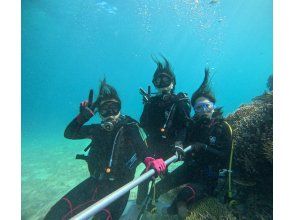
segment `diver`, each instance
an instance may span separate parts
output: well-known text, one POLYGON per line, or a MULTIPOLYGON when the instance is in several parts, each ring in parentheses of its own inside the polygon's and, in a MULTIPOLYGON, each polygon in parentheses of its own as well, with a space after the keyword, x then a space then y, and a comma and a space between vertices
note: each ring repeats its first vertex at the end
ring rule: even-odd
MULTIPOLYGON (((158 92, 155 96, 147 95, 149 97, 145 99, 143 112, 140 118, 140 125, 146 132, 148 136, 147 141, 148 145, 155 156, 166 159, 174 155, 175 151, 179 156, 183 155, 183 142, 185 141, 187 132, 187 123, 190 117, 191 108, 190 101, 187 95, 182 92, 175 94, 176 78, 170 64, 167 59, 163 56, 164 62, 160 62, 156 59, 153 59, 157 66, 152 81, 158 92)), ((139 206, 143 202, 147 195, 148 189, 148 183, 146 182, 138 186, 137 203, 139 206)))
MULTIPOLYGON (((136 121, 129 116, 121 114, 121 101, 115 89, 107 83, 105 79, 101 82, 99 93, 97 100, 93 103, 93 90, 90 90, 89 99, 80 104, 80 112, 77 117, 72 120, 65 130, 64 137, 71 139, 91 139, 88 156, 81 157, 87 161, 90 177, 83 181, 64 196, 55 204, 47 214, 45 219, 68 219, 117 189, 129 182, 134 178, 136 167, 140 162, 144 162, 147 168, 154 168, 158 175, 165 172, 166 166, 162 159, 154 159, 148 151, 144 132, 136 121), (96 108, 101 118, 101 124, 83 125, 93 117, 96 111, 96 108)), ((128 201, 129 193, 127 193, 95 216, 94 218, 103 219, 119 219, 124 210, 128 201)))
POLYGON ((186 154, 184 159, 184 163, 172 173, 162 180, 156 185, 156 195, 157 199, 161 195, 178 186, 182 186, 181 190, 171 204, 166 210, 167 214, 174 215, 178 214, 180 218, 185 218, 188 213, 188 207, 196 201, 208 195, 215 195, 215 190, 219 182, 219 178, 223 178, 229 172, 228 167, 229 156, 232 144, 232 132, 230 127, 223 117, 221 108, 215 108, 216 99, 210 88, 209 75, 209 69, 205 68, 205 77, 201 85, 198 90, 194 92, 191 99, 191 103, 194 109, 195 114, 189 124, 188 128, 187 139, 184 145, 192 145, 192 151, 186 154))

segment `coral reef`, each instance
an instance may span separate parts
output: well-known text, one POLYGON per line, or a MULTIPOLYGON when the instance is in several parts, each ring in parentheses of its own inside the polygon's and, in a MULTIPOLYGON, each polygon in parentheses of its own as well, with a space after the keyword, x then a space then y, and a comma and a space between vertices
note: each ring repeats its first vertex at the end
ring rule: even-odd
POLYGON ((270 178, 272 181, 273 145, 273 108, 272 93, 267 92, 262 95, 253 99, 253 102, 249 104, 240 106, 235 112, 227 117, 227 120, 233 128, 235 149, 234 156, 234 167, 238 172, 239 176, 251 182, 258 183, 263 189, 265 184, 269 184, 270 178))
MULTIPOLYGON (((272 76, 270 76, 267 83, 268 90, 261 95, 254 98, 251 103, 242 105, 233 113, 229 115, 226 119, 233 129, 233 137, 235 149, 234 153, 233 170, 233 185, 234 197, 237 201, 237 205, 230 207, 226 204, 221 203, 217 198, 212 197, 208 197, 194 204, 191 208, 190 215, 185 219, 190 220, 208 220, 225 219, 229 220, 238 219, 273 219, 273 206, 272 202, 273 192, 273 95, 272 91, 273 85, 272 80, 272 76)), ((172 200, 176 195, 175 191, 171 191, 166 196, 166 200, 172 200)), ((169 219, 167 218, 162 218, 157 215, 155 219, 169 219)))
POLYGON ((208 197, 195 204, 192 208, 192 210, 190 214, 186 219, 187 220, 216 220, 220 219, 227 220, 233 220, 237 219, 233 214, 228 208, 227 206, 219 202, 216 198, 210 197, 208 197))
POLYGON ((273 211, 272 212, 273 190, 273 92, 273 78, 271 74, 267 82, 267 91, 263 94, 254 98, 251 103, 242 105, 233 113, 229 115, 226 119, 233 129, 233 139, 235 148, 233 166, 233 181, 235 198, 239 204, 234 207, 230 208, 213 198, 207 198, 194 205, 190 216, 185 219, 189 220, 222 219, 272 219, 273 211))
POLYGON ((268 79, 267 83, 267 87, 269 91, 273 91, 273 75, 271 74, 268 79))
POLYGON ((233 167, 233 180, 235 187, 236 197, 239 201, 241 209, 241 216, 250 219, 272 219, 273 176, 273 104, 272 81, 272 75, 268 81, 267 85, 269 91, 253 99, 251 103, 241 106, 233 113, 228 116, 227 120, 233 128, 233 138, 235 147, 233 167))
MULTIPOLYGON (((226 204, 221 203, 217 198, 211 197, 206 198, 194 204, 191 208, 191 214, 185 219, 189 220, 240 219, 273 219, 273 206, 272 202, 273 192, 273 109, 272 76, 270 76, 267 83, 268 90, 261 95, 254 98, 251 103, 242 105, 233 113, 229 115, 226 119, 233 129, 233 137, 235 149, 234 153, 233 170, 233 185, 234 197, 237 201, 237 205, 230 207, 226 204)), ((175 192, 171 192, 167 197, 170 199, 175 196, 175 192)))

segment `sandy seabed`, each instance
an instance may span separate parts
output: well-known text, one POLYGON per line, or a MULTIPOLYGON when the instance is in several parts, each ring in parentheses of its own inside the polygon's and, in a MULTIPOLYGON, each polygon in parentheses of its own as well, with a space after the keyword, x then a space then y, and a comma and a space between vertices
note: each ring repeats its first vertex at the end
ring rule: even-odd
MULTIPOLYGON (((89 176, 88 172, 87 165, 84 161, 75 159, 75 155, 83 152, 84 147, 90 142, 88 141, 73 141, 69 140, 49 141, 45 139, 41 140, 36 139, 27 143, 22 142, 22 175, 21 182, 22 186, 21 195, 21 215, 23 220, 36 220, 43 219, 46 214, 53 205, 65 194, 89 176)), ((138 177, 144 168, 144 164, 140 164, 137 168, 136 177, 138 177)), ((130 199, 136 199, 137 187, 131 190, 130 199)))
POLYGON ((88 176, 86 162, 75 160, 75 155, 82 150, 81 143, 70 143, 66 141, 60 141, 60 143, 47 142, 43 140, 34 140, 27 144, 22 143, 22 176, 21 180, 22 188, 21 194, 22 212, 22 219, 42 219, 46 214, 52 205, 54 205, 57 201, 59 199, 72 188, 88 176))

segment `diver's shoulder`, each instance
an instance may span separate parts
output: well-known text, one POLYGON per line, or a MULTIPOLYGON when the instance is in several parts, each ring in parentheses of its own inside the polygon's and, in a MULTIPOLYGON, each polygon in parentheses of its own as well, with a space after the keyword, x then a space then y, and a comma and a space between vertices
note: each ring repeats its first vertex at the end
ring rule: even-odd
POLYGON ((217 119, 216 120, 216 126, 220 127, 220 128, 227 133, 232 133, 232 128, 230 124, 224 119, 226 118, 219 118, 217 119))
POLYGON ((178 97, 188 97, 188 94, 184 92, 180 92, 176 94, 178 97))
POLYGON ((87 125, 90 132, 91 133, 98 133, 96 132, 102 130, 102 128, 101 123, 96 123, 94 124, 87 125))
POLYGON ((161 95, 157 94, 156 95, 150 96, 149 101, 148 103, 152 103, 157 101, 161 99, 161 95))
POLYGON ((222 117, 215 117, 211 120, 215 121, 212 123, 216 126, 226 126, 226 123, 224 118, 222 117))
POLYGON ((184 92, 178 92, 180 93, 176 94, 176 97, 178 101, 182 101, 189 102, 190 100, 188 94, 184 92))
POLYGON ((231 130, 232 128, 229 122, 227 121, 225 120, 227 119, 222 118, 220 121, 220 122, 222 125, 222 127, 223 125, 226 129, 231 130))
POLYGON ((87 125, 91 128, 100 128, 101 127, 101 123, 95 123, 87 125))
POLYGON ((126 115, 124 115, 122 116, 125 124, 128 125, 139 125, 139 122, 130 116, 126 115))
POLYGON ((153 105, 157 103, 159 99, 159 96, 155 95, 154 96, 150 96, 148 100, 149 101, 143 102, 144 106, 144 109, 146 107, 150 107, 148 106, 153 105))

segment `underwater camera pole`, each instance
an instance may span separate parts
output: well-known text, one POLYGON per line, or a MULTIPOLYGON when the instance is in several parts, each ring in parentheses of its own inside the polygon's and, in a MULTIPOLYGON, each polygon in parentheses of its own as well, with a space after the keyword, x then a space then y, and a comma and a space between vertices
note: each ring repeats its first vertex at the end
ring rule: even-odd
MULTIPOLYGON (((113 192, 107 196, 98 201, 84 210, 78 214, 71 218, 71 220, 85 220, 90 218, 103 209, 108 206, 113 202, 120 198, 121 197, 129 191, 143 182, 147 180, 153 176, 156 173, 154 169, 150 170, 139 177, 130 182, 113 192)), ((167 166, 172 163, 177 161, 178 160, 178 156, 174 155, 165 161, 165 162, 167 166)), ((185 154, 186 153, 192 150, 192 146, 189 146, 184 149, 185 154)))

